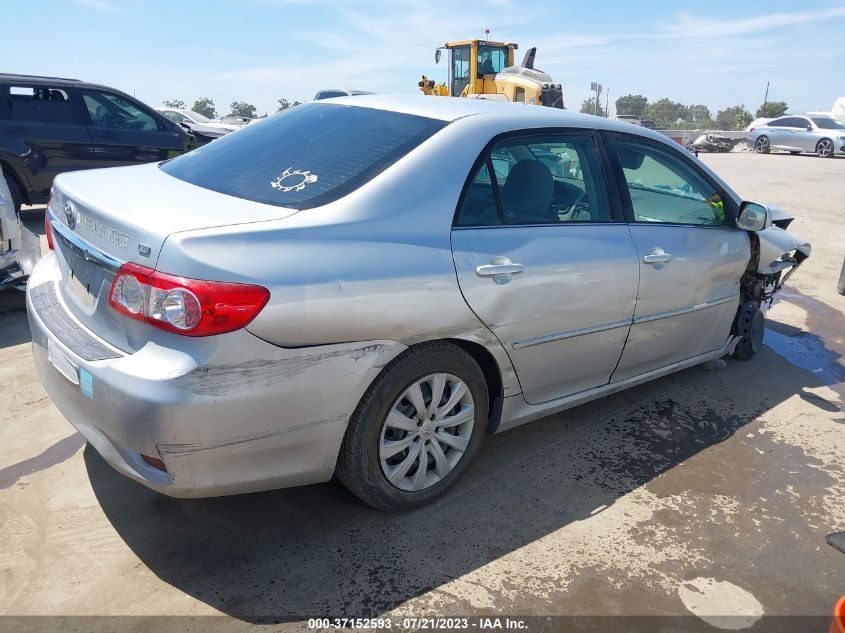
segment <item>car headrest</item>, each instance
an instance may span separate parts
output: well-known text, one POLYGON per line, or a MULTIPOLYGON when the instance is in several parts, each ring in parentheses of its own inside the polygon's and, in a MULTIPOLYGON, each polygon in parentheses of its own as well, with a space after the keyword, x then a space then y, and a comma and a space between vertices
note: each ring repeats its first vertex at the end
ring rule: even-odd
POLYGON ((502 202, 506 218, 517 221, 548 220, 548 213, 554 194, 554 180, 550 171, 547 166, 538 160, 526 159, 518 162, 512 167, 506 179, 501 192, 502 202))
POLYGON ((641 167, 645 157, 644 153, 631 149, 623 147, 617 147, 617 153, 623 168, 628 169, 636 170, 641 167))

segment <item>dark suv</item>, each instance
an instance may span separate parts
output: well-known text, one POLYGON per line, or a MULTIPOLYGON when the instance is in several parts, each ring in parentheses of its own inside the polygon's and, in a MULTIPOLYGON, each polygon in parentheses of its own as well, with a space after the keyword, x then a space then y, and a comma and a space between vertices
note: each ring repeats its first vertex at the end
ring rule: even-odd
POLYGON ((48 201, 54 176, 65 171, 160 161, 187 151, 195 146, 195 139, 182 128, 135 99, 114 89, 73 79, 0 74, 0 165, 6 177, 16 209, 22 204, 38 204, 48 201))

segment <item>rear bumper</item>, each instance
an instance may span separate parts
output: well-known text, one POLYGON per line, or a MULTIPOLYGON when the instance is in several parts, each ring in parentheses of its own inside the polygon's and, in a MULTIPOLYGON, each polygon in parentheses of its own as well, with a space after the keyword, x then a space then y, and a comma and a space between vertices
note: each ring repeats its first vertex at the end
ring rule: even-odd
POLYGON ((59 272, 52 252, 35 266, 26 295, 36 371, 49 396, 68 420, 115 469, 150 488, 174 497, 205 497, 249 492, 326 481, 331 477, 348 419, 363 393, 382 366, 405 347, 398 343, 382 341, 290 350, 271 345, 244 330, 206 339, 214 351, 200 362, 189 353, 149 343, 132 355, 117 350, 80 325, 66 309, 60 295, 51 315, 44 312, 44 284, 56 284, 59 272), (98 344, 111 351, 110 358, 88 361, 92 336, 98 344), (164 473, 143 461, 141 454, 162 458, 168 470, 164 473), (74 337, 60 331, 62 319, 80 329, 74 337), (88 347, 77 347, 81 333, 88 347), (57 309, 65 310, 57 321, 57 309))

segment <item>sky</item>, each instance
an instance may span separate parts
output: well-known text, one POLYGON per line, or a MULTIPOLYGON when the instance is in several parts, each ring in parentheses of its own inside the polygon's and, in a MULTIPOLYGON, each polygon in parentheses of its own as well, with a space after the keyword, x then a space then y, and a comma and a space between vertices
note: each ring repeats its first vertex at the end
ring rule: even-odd
POLYGON ((665 97, 687 104, 706 104, 712 111, 742 103, 753 112, 763 101, 767 81, 771 81, 769 100, 787 102, 791 112, 829 109, 836 98, 845 94, 845 0, 779 0, 639 1, 497 0, 462 2, 450 0, 159 0, 0 0, 0 72, 72 77, 112 86, 157 107, 166 99, 180 99, 191 105, 199 96, 213 99, 221 116, 234 99, 256 105, 259 114, 275 112, 278 98, 310 100, 318 89, 343 87, 395 94, 415 94, 421 73, 439 81, 446 81, 446 64, 434 65, 434 49, 449 40, 483 37, 488 28, 491 40, 518 42, 517 60, 530 45, 538 48, 535 64, 563 85, 566 107, 577 110, 589 95, 591 80, 604 85, 613 112, 613 100, 626 93, 643 94, 652 101, 665 97))

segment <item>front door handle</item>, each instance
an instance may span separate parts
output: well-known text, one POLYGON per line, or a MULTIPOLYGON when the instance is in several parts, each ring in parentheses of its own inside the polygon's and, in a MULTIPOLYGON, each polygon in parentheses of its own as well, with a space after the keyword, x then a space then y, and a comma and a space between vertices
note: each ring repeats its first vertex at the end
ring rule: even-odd
POLYGON ((650 254, 644 256, 643 261, 648 264, 663 263, 668 262, 672 260, 672 255, 665 252, 661 247, 655 247, 650 254))
POLYGON ((500 283, 510 281, 512 275, 524 272, 524 265, 517 263, 513 263, 509 258, 500 256, 493 259, 490 264, 478 266, 475 271, 478 277, 492 277, 495 281, 500 283))

